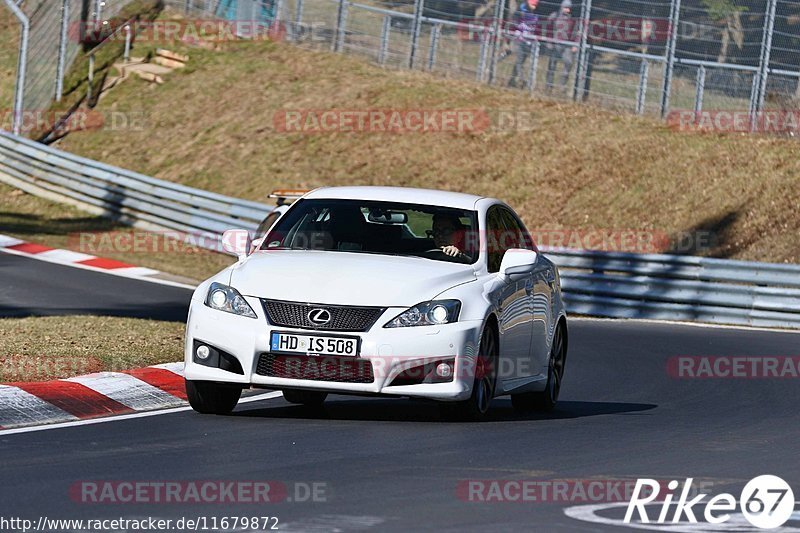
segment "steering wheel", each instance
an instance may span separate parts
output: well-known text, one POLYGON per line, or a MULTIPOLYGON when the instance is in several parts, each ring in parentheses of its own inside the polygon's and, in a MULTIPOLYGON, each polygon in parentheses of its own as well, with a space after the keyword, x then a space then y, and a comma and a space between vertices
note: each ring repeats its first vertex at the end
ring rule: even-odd
POLYGON ((431 256, 437 257, 436 254, 440 254, 441 258, 449 262, 457 263, 461 263, 465 262, 463 258, 469 257, 462 252, 455 256, 448 255, 440 248, 432 248, 420 253, 420 255, 427 257, 432 258, 431 256))
MULTIPOLYGON (((433 248, 424 251, 420 253, 425 255, 435 253, 446 255, 442 248, 433 248)), ((447 256, 450 257, 452 256, 447 256)))

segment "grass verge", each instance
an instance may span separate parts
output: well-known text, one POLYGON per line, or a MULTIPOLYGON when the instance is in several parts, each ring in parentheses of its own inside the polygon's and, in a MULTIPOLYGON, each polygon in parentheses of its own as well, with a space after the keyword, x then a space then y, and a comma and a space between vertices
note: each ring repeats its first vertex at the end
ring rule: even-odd
POLYGON ((114 317, 86 316, 46 317, 6 318, 0 319, 0 329, 4 332, 0 339, 0 382, 27 381, 42 381, 102 371, 116 371, 181 360, 183 356, 183 335, 185 326, 181 323, 114 317))
MULTIPOLYGON (((0 112, 4 115, 13 108, 19 45, 19 23, 9 9, 4 4, 0 9, 0 112)), ((7 121, 5 115, 0 121, 0 125, 7 121)))
POLYGON ((156 234, 117 224, 108 219, 90 214, 68 205, 53 202, 24 193, 0 182, 0 232, 24 240, 52 247, 72 250, 117 260, 138 266, 147 267, 195 280, 203 280, 231 264, 235 259, 229 256, 194 247, 164 245, 164 239, 156 234), (135 245, 133 239, 152 244, 135 245))

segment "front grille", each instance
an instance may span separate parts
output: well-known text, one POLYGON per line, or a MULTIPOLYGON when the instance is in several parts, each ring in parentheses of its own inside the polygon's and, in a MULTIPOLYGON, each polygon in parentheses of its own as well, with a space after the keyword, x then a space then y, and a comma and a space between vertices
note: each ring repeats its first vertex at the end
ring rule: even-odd
POLYGON ((367 331, 378 319, 384 312, 386 308, 367 307, 335 306, 320 304, 310 304, 272 300, 262 300, 263 307, 271 324, 279 326, 306 329, 343 331, 352 332, 360 332, 367 331), (326 309, 330 314, 330 321, 325 324, 314 324, 309 318, 309 313, 316 309, 326 309))
POLYGON ((290 356, 264 353, 260 355, 256 370, 257 374, 261 376, 331 382, 358 383, 374 383, 374 378, 372 366, 369 360, 348 357, 326 356, 319 357, 303 356, 290 356))

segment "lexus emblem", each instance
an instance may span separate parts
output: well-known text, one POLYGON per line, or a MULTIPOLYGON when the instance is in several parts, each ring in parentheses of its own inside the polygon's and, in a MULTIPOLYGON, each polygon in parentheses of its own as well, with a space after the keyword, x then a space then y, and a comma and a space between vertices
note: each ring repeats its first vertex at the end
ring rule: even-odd
POLYGON ((321 326, 329 323, 331 319, 331 315, 329 311, 321 308, 317 308, 310 311, 307 316, 310 322, 315 325, 321 326))

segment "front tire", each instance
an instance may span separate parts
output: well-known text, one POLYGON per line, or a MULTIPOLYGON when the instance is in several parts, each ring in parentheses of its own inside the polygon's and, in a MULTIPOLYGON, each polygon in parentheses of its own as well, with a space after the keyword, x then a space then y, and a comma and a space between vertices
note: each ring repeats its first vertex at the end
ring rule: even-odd
POLYGON ((192 408, 196 411, 203 414, 229 414, 236 406, 241 396, 242 388, 235 386, 227 386, 209 382, 185 380, 186 391, 189 402, 192 408))
POLYGON ((470 421, 479 421, 485 418, 489 410, 490 403, 494 396, 496 381, 496 365, 498 353, 498 345, 497 332, 491 325, 487 325, 481 338, 478 355, 475 366, 475 373, 471 395, 467 400, 442 404, 445 416, 450 419, 470 421))
POLYGON ((541 391, 511 395, 512 405, 516 411, 526 412, 534 411, 551 412, 556 406, 564 373, 566 358, 566 344, 562 325, 558 324, 552 344, 548 365, 548 376, 545 389, 541 391))
POLYGON ((285 400, 290 403, 303 405, 309 407, 321 407, 327 397, 328 393, 324 392, 299 390, 283 390, 282 392, 285 400))

